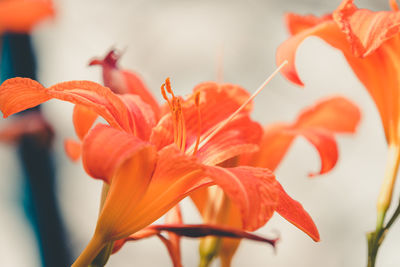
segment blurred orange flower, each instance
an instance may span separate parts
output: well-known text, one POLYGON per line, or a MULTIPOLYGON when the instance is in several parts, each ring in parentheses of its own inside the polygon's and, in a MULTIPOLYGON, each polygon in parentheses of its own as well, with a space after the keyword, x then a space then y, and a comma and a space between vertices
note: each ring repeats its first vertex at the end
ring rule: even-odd
POLYGON ((23 33, 30 32, 34 26, 40 22, 43 19, 54 15, 53 5, 51 0, 2 0, 0 3, 0 33, 8 31, 12 32, 23 33))
POLYGON ((377 208, 378 212, 378 224, 382 225, 387 210, 390 205, 400 157, 400 85, 399 81, 400 73, 400 33, 400 12, 395 0, 390 0, 393 11, 383 11, 375 12, 365 9, 359 9, 354 5, 352 0, 344 0, 341 4, 332 14, 321 17, 296 15, 291 13, 286 15, 286 22, 292 36, 277 49, 277 64, 287 59, 290 65, 281 72, 291 81, 299 85, 303 85, 297 74, 295 66, 295 53, 297 48, 304 39, 310 36, 318 36, 332 46, 340 50, 358 78, 364 85, 373 99, 379 111, 389 148, 389 157, 387 169, 378 200, 377 208))

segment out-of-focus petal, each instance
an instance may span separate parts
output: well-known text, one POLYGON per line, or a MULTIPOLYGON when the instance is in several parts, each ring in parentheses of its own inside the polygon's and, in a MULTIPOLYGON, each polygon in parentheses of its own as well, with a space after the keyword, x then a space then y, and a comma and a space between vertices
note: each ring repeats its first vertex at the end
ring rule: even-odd
MULTIPOLYGON (((338 158, 338 154, 336 142, 333 133, 354 133, 359 123, 361 116, 360 112, 357 106, 345 98, 337 96, 324 99, 302 111, 295 122, 291 124, 287 124, 279 123, 271 125, 265 128, 259 151, 253 154, 241 156, 240 163, 248 165, 267 168, 275 170, 285 155, 296 136, 300 135, 306 138, 317 150, 320 156, 321 162, 321 169, 318 174, 326 173, 331 170, 335 165, 338 158)), ((310 176, 316 175, 312 173, 310 176)))
POLYGON ((305 211, 302 205, 297 201, 292 199, 284 190, 280 184, 279 186, 279 203, 276 210, 281 216, 311 237, 313 240, 318 242, 320 239, 318 230, 309 214, 305 211))
POLYGON ((64 142, 64 148, 68 157, 73 161, 77 161, 81 156, 82 152, 82 144, 80 141, 76 141, 71 139, 66 139, 64 142))
POLYGON ((3 127, 0 131, 0 142, 13 143, 13 144, 19 141, 22 137, 27 136, 35 136, 37 142, 50 142, 49 144, 43 143, 43 145, 50 145, 51 141, 54 133, 52 127, 48 124, 40 113, 36 112, 29 112, 22 116, 16 117, 3 127))
POLYGON ((53 5, 50 0, 2 0, 0 3, 0 31, 6 31, 22 33, 26 33, 32 30, 33 27, 43 19, 54 15, 53 5))
POLYGON ((303 110, 298 117, 294 127, 297 128, 308 128, 312 127, 325 129, 334 133, 354 133, 356 130, 361 118, 361 113, 356 104, 345 98, 340 96, 330 97, 319 101, 314 105, 303 110))
POLYGON ((333 18, 340 28, 346 35, 349 43, 351 44, 352 50, 355 56, 360 56, 364 57, 374 52, 384 42, 400 32, 400 11, 385 11, 375 12, 365 9, 359 9, 353 4, 353 0, 344 0, 338 8, 333 13, 333 18))
POLYGON ((219 185, 240 210, 242 219, 243 227, 246 230, 253 231, 264 225, 271 217, 278 203, 278 199, 277 182, 273 173, 267 169, 247 167, 225 168, 208 166, 207 169, 209 175, 217 185, 219 185))
POLYGON ((76 134, 82 140, 85 136, 94 123, 98 116, 95 112, 88 108, 82 105, 75 105, 73 112, 73 122, 76 134))
POLYGON ((320 171, 317 173, 309 173, 310 178, 319 174, 323 174, 331 170, 335 165, 338 159, 338 151, 336 142, 334 136, 328 131, 321 129, 309 129, 301 131, 302 135, 316 148, 318 152, 320 157, 321 163, 320 171))
POLYGON ((123 94, 133 94, 137 95, 146 103, 151 107, 157 119, 160 114, 160 108, 158 103, 152 94, 139 76, 139 75, 131 71, 125 70, 121 70, 118 66, 118 62, 120 55, 114 50, 110 50, 107 54, 103 59, 95 59, 90 62, 90 65, 100 65, 103 70, 103 76, 104 84, 116 93, 123 94))
POLYGON ((350 51, 350 46, 347 41, 344 33, 342 32, 334 21, 329 19, 329 17, 325 16, 319 19, 310 15, 306 16, 303 16, 291 14, 286 14, 286 22, 292 32, 297 32, 295 34, 280 45, 277 50, 276 57, 277 65, 282 64, 286 59, 289 63, 281 72, 286 78, 296 84, 303 86, 303 82, 299 79, 295 65, 295 61, 296 51, 299 46, 307 37, 314 36, 319 37, 331 45, 344 51, 350 51))
POLYGON ((115 129, 107 125, 99 124, 90 131, 83 140, 82 157, 84 167, 88 174, 95 178, 104 180, 105 182, 109 183, 112 176, 118 166, 131 157, 142 150, 152 150, 153 146, 130 134, 115 129))
POLYGON ((261 141, 259 145, 259 151, 255 153, 251 154, 244 154, 240 159, 240 165, 248 165, 258 167, 267 168, 271 170, 275 170, 280 163, 293 141, 294 137, 293 132, 288 131, 290 125, 284 124, 277 123, 269 126, 265 128, 263 136, 261 141))

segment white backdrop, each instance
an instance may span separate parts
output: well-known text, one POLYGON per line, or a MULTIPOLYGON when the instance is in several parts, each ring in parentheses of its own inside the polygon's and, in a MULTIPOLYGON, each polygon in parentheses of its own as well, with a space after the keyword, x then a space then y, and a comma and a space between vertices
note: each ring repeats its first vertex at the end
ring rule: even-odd
MULTIPOLYGON (((216 79, 218 55, 223 51, 224 78, 226 82, 237 83, 252 91, 275 69, 275 49, 288 35, 283 22, 283 12, 323 14, 332 11, 341 1, 294 0, 242 1, 150 1, 60 0, 56 3, 57 15, 55 19, 41 25, 34 33, 39 62, 39 80, 46 85, 68 80, 84 79, 100 82, 100 69, 86 67, 90 58, 104 55, 112 46, 126 50, 120 65, 138 71, 160 100, 159 87, 165 78, 170 76, 177 94, 187 94, 199 82, 216 79)), ((280 76, 276 77, 256 99, 254 118, 265 124, 280 121, 292 121, 300 109, 323 97, 336 94, 346 95, 362 108, 363 117, 356 136, 338 137, 340 153, 338 165, 331 173, 312 179, 307 178, 308 173, 319 168, 317 153, 305 140, 298 139, 276 173, 277 177, 291 195, 301 202, 315 220, 321 235, 321 242, 316 243, 277 215, 259 232, 267 236, 279 231, 281 238, 276 253, 266 245, 244 240, 234 260, 233 266, 251 266, 344 267, 365 266, 366 258, 365 232, 373 229, 375 222, 375 204, 386 158, 386 146, 380 121, 373 102, 347 65, 342 55, 318 39, 310 38, 299 48, 297 64, 300 75, 307 86, 303 89, 292 85, 280 76)), ((62 143, 65 137, 74 136, 71 120, 72 105, 55 101, 43 105, 45 114, 56 130, 55 151, 58 168, 58 188, 60 205, 68 228, 71 245, 76 255, 81 251, 90 239, 96 220, 101 183, 86 176, 80 164, 71 163, 65 156, 62 143)), ((0 145, 0 237, 0 256, 3 266, 40 266, 31 232, 15 202, 20 182, 13 148, 0 145)), ((159 240, 154 238, 127 245, 110 259, 109 266, 170 266, 169 259, 165 249, 159 240)), ((396 223, 381 248, 377 266, 394 267, 400 264, 398 253, 400 225, 396 223)), ((185 266, 196 266, 198 262, 197 241, 184 239, 183 244, 183 262, 185 266)), ((184 200, 184 217, 186 222, 200 222, 189 200, 184 200)), ((389 7, 385 4, 359 0, 357 5, 377 10, 389 7)), ((396 189, 395 203, 399 193, 396 189)))

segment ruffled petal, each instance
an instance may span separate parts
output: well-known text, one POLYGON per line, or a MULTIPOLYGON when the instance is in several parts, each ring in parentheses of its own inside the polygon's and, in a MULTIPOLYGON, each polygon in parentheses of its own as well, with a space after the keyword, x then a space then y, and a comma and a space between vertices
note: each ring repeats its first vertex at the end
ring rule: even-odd
POLYGON ((231 200, 240 210, 244 230, 253 231, 264 225, 271 217, 278 203, 278 199, 277 182, 273 173, 267 169, 247 167, 226 168, 216 167, 206 167, 209 175, 217 185, 221 187, 231 200))
POLYGON ((99 124, 92 129, 85 137, 83 143, 82 153, 83 166, 88 174, 97 179, 103 179, 107 184, 111 182, 111 178, 116 169, 126 160, 142 150, 153 150, 153 146, 132 135, 103 124, 99 124))
POLYGON ((72 161, 77 161, 81 157, 82 151, 82 144, 80 141, 76 141, 71 139, 66 139, 64 142, 64 148, 67 155, 72 161))
POLYGON ((60 83, 47 88, 32 80, 27 78, 14 78, 6 81, 0 86, 0 107, 5 117, 28 108, 38 105, 52 98, 63 100, 84 106, 92 110, 101 116, 113 127, 124 130, 134 134, 134 123, 127 107, 122 100, 109 89, 93 82, 87 81, 73 81, 60 83))
POLYGON ((3 114, 4 119, 5 118, 15 113, 34 107, 43 103, 53 98, 46 93, 46 89, 39 83, 33 80, 26 78, 13 78, 5 81, 0 87, 0 108, 3 114))
POLYGON ((318 242, 320 239, 318 230, 315 224, 310 216, 304 209, 302 205, 297 201, 292 199, 284 190, 280 184, 279 187, 279 203, 276 210, 281 216, 311 237, 314 241, 318 242))
POLYGON ((0 2, 0 31, 6 31, 22 33, 26 33, 32 30, 33 27, 42 20, 46 18, 54 15, 53 3, 49 0, 4 0, 0 2))
POLYGON ((333 18, 339 26, 342 31, 346 34, 348 40, 351 45, 354 55, 358 57, 365 57, 372 53, 386 41, 396 35, 400 32, 400 11, 385 11, 375 12, 365 9, 359 9, 353 4, 353 0, 344 0, 335 12, 333 12, 333 18))

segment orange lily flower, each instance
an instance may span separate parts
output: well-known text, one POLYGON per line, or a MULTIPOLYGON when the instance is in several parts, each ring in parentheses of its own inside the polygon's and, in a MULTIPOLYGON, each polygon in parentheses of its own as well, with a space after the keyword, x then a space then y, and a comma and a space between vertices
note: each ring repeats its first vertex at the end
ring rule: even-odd
MULTIPOLYGON (((335 133, 354 133, 360 119, 360 112, 356 105, 342 97, 331 97, 320 102, 302 111, 294 123, 278 123, 270 125, 264 128, 264 132, 259 144, 260 150, 254 153, 240 155, 233 164, 244 165, 266 168, 274 171, 282 160, 294 139, 298 136, 304 136, 317 150, 321 160, 321 168, 318 174, 322 174, 331 170, 336 164, 338 157, 337 145, 334 136, 335 133)), ((319 235, 311 219, 300 204, 288 196, 281 186, 280 196, 276 210, 280 215, 310 236, 315 241, 319 241, 319 235)), ((235 206, 231 203, 222 205, 213 216, 217 219, 217 223, 239 228, 242 227, 241 222, 241 218, 235 206)), ((206 189, 202 189, 191 195, 197 207, 198 207, 206 221, 208 220, 207 210, 210 204, 217 210, 215 196, 206 189)), ((221 259, 222 266, 229 266, 236 250, 240 244, 240 240, 234 240, 227 238, 223 238, 218 253, 221 259)), ((313 172, 310 176, 315 176, 313 172)))
MULTIPOLYGON (((399 103, 400 87, 399 80, 400 70, 399 66, 400 54, 396 51, 400 50, 400 12, 395 0, 389 0, 393 11, 383 11, 375 12, 365 9, 359 9, 354 5, 352 0, 344 0, 332 14, 321 17, 288 14, 286 18, 287 24, 292 37, 285 41, 277 50, 277 63, 281 63, 284 59, 289 61, 289 67, 283 70, 283 74, 291 81, 299 85, 303 85, 297 74, 295 66, 295 53, 297 48, 304 39, 310 36, 318 36, 332 46, 340 50, 358 78, 366 88, 374 101, 380 115, 388 146, 388 160, 384 178, 377 202, 377 220, 376 231, 369 236, 370 247, 376 251, 369 251, 370 256, 375 258, 377 249, 382 241, 376 241, 382 237, 386 213, 391 203, 394 185, 396 180, 400 157, 400 112, 399 103)), ((373 266, 374 258, 368 263, 373 266)))
POLYGON ((0 3, 0 33, 7 31, 14 32, 23 33, 30 32, 35 25, 43 19, 50 16, 54 15, 53 5, 51 0, 2 0, 0 3))
POLYGON ((204 186, 216 184, 223 188, 242 213, 244 230, 252 230, 261 226, 271 217, 277 201, 279 185, 270 171, 265 169, 247 167, 225 168, 212 166, 244 152, 254 152, 261 133, 260 125, 250 120, 248 115, 252 105, 245 102, 249 97, 248 93, 240 87, 228 84, 204 83, 194 88, 194 94, 185 100, 174 96, 168 80, 163 87, 163 94, 171 108, 171 113, 164 115, 157 124, 150 106, 134 95, 116 95, 109 89, 93 82, 83 81, 75 81, 62 83, 46 88, 34 81, 24 78, 16 78, 5 81, 0 87, 0 107, 5 117, 25 109, 35 106, 53 98, 71 102, 88 108, 104 118, 111 126, 99 124, 89 131, 83 139, 82 159, 85 170, 93 177, 110 184, 108 195, 99 217, 94 236, 73 266, 87 266, 107 242, 124 238, 142 229, 161 216, 193 191, 204 186), (164 87, 173 98, 167 97, 164 87))

